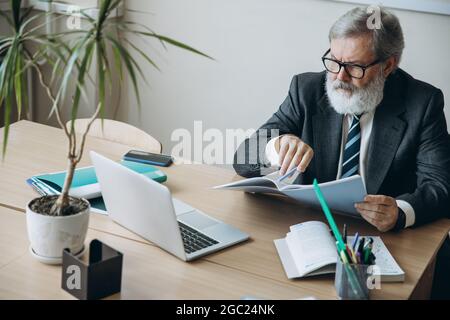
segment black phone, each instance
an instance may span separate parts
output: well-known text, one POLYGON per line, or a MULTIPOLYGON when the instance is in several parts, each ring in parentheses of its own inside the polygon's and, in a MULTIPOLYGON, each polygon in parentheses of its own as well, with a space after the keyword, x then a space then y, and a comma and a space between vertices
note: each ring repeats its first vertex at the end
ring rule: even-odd
POLYGON ((172 157, 168 155, 152 153, 143 151, 135 150, 131 150, 123 156, 123 159, 128 161, 132 161, 144 163, 159 166, 167 167, 171 165, 173 161, 172 157))

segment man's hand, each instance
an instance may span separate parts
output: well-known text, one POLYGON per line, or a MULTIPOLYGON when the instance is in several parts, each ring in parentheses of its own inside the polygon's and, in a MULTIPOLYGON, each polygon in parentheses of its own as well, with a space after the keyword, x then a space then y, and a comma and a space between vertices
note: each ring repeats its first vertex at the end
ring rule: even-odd
POLYGON ((313 149, 299 138, 293 135, 287 134, 276 140, 275 147, 279 155, 279 164, 281 165, 280 174, 282 175, 292 168, 297 166, 299 171, 303 173, 305 171, 312 159, 314 154, 313 149))
POLYGON ((368 195, 364 198, 364 202, 356 203, 355 207, 360 214, 361 214, 363 218, 376 227, 379 231, 384 232, 391 230, 396 224, 399 212, 399 210, 395 199, 391 197, 382 195, 368 195))

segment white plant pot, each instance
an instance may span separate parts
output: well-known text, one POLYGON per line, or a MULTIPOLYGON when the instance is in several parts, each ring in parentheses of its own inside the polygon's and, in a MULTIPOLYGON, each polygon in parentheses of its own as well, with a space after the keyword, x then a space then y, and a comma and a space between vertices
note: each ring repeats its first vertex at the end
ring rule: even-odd
POLYGON ((39 214, 30 209, 31 200, 27 205, 26 209, 27 227, 28 235, 31 245, 32 254, 36 255, 40 261, 45 262, 45 258, 49 261, 57 261, 62 260, 63 250, 68 247, 73 254, 78 254, 83 251, 87 231, 89 222, 89 217, 90 207, 89 202, 83 199, 88 205, 87 209, 77 214, 68 216, 51 216, 39 214))

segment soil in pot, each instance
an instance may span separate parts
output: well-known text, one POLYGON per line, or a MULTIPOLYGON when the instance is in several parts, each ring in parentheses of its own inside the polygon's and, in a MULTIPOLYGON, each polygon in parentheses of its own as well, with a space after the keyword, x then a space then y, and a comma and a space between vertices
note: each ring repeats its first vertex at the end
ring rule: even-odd
MULTIPOLYGON (((38 198, 32 201, 29 206, 32 211, 39 214, 45 215, 49 215, 54 216, 51 213, 50 215, 51 209, 58 198, 58 195, 53 195, 51 196, 46 196, 38 198)), ((63 211, 62 216, 69 216, 77 214, 87 209, 89 204, 79 198, 69 197, 69 205, 64 208, 63 211)))

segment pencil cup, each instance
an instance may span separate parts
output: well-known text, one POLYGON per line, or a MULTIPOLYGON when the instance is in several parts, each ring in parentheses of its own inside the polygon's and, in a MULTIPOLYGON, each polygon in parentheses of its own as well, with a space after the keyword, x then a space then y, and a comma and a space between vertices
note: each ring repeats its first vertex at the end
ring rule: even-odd
POLYGON ((112 248, 98 240, 94 239, 90 244, 89 262, 87 264, 71 253, 69 249, 65 249, 63 253, 62 284, 63 289, 77 298, 81 300, 87 300, 100 299, 113 294, 117 293, 121 291, 121 281, 122 275, 123 257, 122 253, 112 248))
POLYGON ((336 266, 335 281, 335 286, 337 294, 342 300, 369 300, 369 296, 370 292, 368 284, 368 280, 371 275, 369 273, 369 269, 370 265, 356 264, 343 264, 339 258, 336 266))

